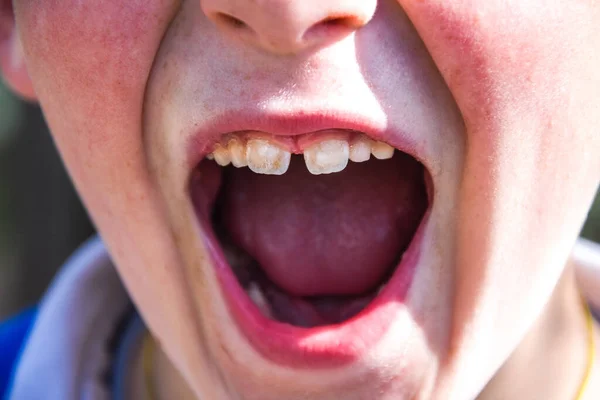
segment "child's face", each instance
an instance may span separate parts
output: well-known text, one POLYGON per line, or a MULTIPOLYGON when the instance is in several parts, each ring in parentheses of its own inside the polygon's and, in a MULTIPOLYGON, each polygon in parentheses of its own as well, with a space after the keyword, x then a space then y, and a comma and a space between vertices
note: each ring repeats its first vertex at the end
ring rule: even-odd
POLYGON ((173 362, 203 398, 279 399, 284 398, 368 398, 373 392, 392 399, 434 396, 468 399, 478 392, 515 347, 553 290, 600 180, 600 4, 593 0, 382 0, 209 0, 201 1, 149 0, 16 0, 15 12, 30 76, 61 153, 141 313, 173 362), (257 130, 278 136, 278 147, 302 152, 309 136, 291 136, 335 128, 334 132, 313 134, 312 141, 347 137, 354 129, 380 139, 422 161, 425 180, 412 159, 353 163, 337 174, 312 176, 303 170, 301 159, 278 179, 235 168, 225 174, 211 160, 197 166, 225 132, 257 130), (262 289, 277 319, 322 326, 309 329, 265 320, 233 280, 229 265, 221 261, 225 239, 213 236, 209 214, 218 214, 218 224, 257 260, 271 280, 262 289), (353 299, 367 298, 375 303, 353 319, 336 325, 305 321, 318 307, 300 296, 348 295, 336 304, 329 296, 318 300, 337 313, 353 299), (384 291, 375 301, 372 286, 382 258, 397 247, 408 219, 414 222, 411 244, 384 291), (274 282, 284 282, 273 296, 274 282))

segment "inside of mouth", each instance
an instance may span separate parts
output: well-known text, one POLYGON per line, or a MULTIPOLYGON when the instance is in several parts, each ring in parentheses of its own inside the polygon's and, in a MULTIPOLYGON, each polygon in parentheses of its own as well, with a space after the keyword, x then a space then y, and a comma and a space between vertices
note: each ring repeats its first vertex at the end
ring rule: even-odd
POLYGON ((265 316, 277 321, 301 327, 314 327, 341 323, 360 313, 377 295, 390 278, 413 237, 428 207, 428 199, 423 165, 407 154, 397 151, 390 160, 371 160, 360 163, 351 163, 341 172, 325 175, 313 175, 309 173, 301 156, 293 156, 288 171, 280 176, 256 174, 247 168, 221 167, 205 159, 198 167, 199 182, 192 185, 192 198, 201 217, 208 220, 239 283, 265 316))

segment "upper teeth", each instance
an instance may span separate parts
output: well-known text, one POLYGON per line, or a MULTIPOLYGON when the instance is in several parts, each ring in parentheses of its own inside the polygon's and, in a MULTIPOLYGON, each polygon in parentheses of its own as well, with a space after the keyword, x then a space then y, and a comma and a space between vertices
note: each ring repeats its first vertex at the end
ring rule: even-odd
MULTIPOLYGON (((391 159, 394 153, 394 148, 383 142, 375 142, 364 136, 359 136, 350 143, 344 139, 327 139, 313 144, 304 150, 304 158, 308 171, 314 175, 340 172, 347 166, 348 160, 355 162, 363 162, 369 160, 371 154, 378 159, 391 159)), ((290 163, 291 153, 266 139, 258 138, 249 139, 244 143, 240 138, 230 138, 226 146, 217 144, 212 153, 206 157, 213 160, 223 167, 231 164, 237 168, 248 166, 253 172, 263 174, 280 175, 286 172, 290 163)))
POLYGON ((223 148, 222 146, 217 146, 213 152, 212 154, 213 154, 214 159, 217 163, 218 164, 222 166, 227 166, 231 161, 231 157, 229 152, 227 148, 223 148))
POLYGON ((245 154, 248 166, 253 172, 257 173, 277 175, 281 175, 285 173, 289 166, 291 155, 291 153, 280 148, 263 139, 250 139, 247 143, 246 152, 245 154))
POLYGON ((228 147, 227 148, 230 154, 231 159, 231 163, 236 167, 244 167, 248 165, 246 153, 246 148, 240 140, 236 138, 232 138, 228 143, 228 147))
POLYGON ((374 157, 381 160, 385 159, 389 159, 392 158, 394 152, 394 148, 383 142, 375 142, 372 146, 371 151, 374 157))
POLYGON ((359 138, 353 142, 350 146, 350 150, 349 155, 351 161, 356 162, 360 162, 369 161, 372 150, 372 141, 367 138, 359 138))
POLYGON ((332 173, 342 171, 347 165, 349 157, 349 143, 345 140, 325 140, 308 147, 304 152, 304 159, 309 172, 315 175, 332 173))

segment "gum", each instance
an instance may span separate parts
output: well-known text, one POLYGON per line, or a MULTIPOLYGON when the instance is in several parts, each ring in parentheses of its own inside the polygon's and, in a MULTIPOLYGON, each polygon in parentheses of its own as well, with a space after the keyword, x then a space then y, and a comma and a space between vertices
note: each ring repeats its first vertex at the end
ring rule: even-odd
POLYGON ((224 136, 220 142, 215 147, 219 145, 223 147, 227 147, 228 142, 234 138, 238 140, 244 145, 251 139, 256 138, 268 140, 272 143, 293 154, 303 154, 305 149, 317 142, 333 139, 340 139, 347 140, 350 144, 359 137, 365 135, 358 132, 335 130, 328 130, 315 132, 294 136, 283 136, 270 134, 265 132, 255 131, 247 131, 231 133, 224 136))

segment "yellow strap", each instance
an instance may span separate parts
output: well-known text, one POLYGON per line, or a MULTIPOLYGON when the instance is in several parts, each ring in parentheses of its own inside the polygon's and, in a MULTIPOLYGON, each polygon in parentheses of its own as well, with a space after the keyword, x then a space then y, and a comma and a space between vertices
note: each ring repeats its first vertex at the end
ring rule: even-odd
POLYGON ((151 335, 148 331, 145 336, 143 341, 142 348, 142 363, 147 396, 149 400, 156 400, 157 398, 154 388, 153 379, 153 363, 154 351, 153 340, 151 335))
POLYGON ((576 396, 574 400, 582 400, 589 383, 594 364, 595 359, 596 355, 594 331, 593 326, 593 317, 589 305, 584 301, 585 314, 588 336, 587 364, 585 373, 576 396))

